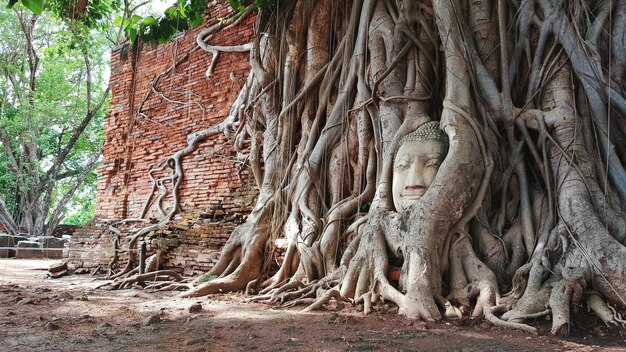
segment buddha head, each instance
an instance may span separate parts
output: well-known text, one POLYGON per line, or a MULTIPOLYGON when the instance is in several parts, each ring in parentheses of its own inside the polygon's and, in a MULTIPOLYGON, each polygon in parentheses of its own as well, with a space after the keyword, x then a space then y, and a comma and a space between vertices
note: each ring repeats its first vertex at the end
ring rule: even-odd
POLYGON ((405 136, 400 142, 395 154, 393 165, 392 194, 395 207, 398 212, 402 212, 422 197, 432 183, 447 153, 448 147, 448 137, 439 127, 439 121, 432 121, 421 126, 413 132, 405 136))

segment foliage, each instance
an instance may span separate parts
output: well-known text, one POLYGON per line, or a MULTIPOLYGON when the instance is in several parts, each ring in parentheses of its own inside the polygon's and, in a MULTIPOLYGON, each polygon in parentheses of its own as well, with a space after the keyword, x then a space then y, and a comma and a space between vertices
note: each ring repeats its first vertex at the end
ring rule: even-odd
POLYGON ((104 59, 111 43, 96 29, 104 26, 102 15, 113 9, 111 2, 92 1, 85 15, 80 19, 60 18, 54 13, 61 10, 53 7, 64 2, 45 1, 45 9, 51 9, 39 17, 16 6, 12 12, 0 9, 0 75, 0 126, 4 138, 0 144, 0 197, 4 198, 10 213, 18 226, 31 227, 23 222, 33 216, 32 209, 42 209, 43 221, 54 227, 66 212, 72 215, 65 223, 83 223, 94 214, 96 176, 91 162, 100 154, 102 142, 102 125, 107 104, 100 104, 108 94, 105 73, 108 65, 104 59), (87 121, 84 130, 78 132, 78 126, 87 121), (75 196, 65 200, 67 194, 75 196))
MULTIPOLYGON (((139 15, 127 13, 117 16, 112 25, 121 27, 132 43, 138 38, 145 42, 151 42, 162 43, 170 41, 177 32, 187 30, 191 27, 196 27, 203 23, 203 17, 209 10, 209 0, 177 0, 175 5, 166 9, 161 17, 149 16, 144 17, 139 15)), ((97 28, 102 29, 111 23, 107 21, 111 14, 121 11, 121 0, 47 0, 9 0, 6 8, 12 8, 18 3, 40 16, 44 11, 66 21, 78 21, 88 28, 97 28)), ((281 0, 228 0, 228 5, 234 9, 237 16, 244 14, 248 7, 257 8, 275 8, 280 5, 281 0)))
POLYGON ((75 20, 90 28, 94 28, 98 27, 102 28, 107 26, 107 19, 110 14, 120 10, 121 0, 26 0, 10 0, 7 5, 7 8, 12 8, 19 3, 37 15, 42 15, 45 9, 47 14, 66 20, 75 20))
MULTIPOLYGON (((208 5, 209 1, 203 0, 178 0, 175 5, 165 10, 163 16, 156 18, 152 16, 143 17, 136 15, 126 19, 118 18, 115 23, 122 24, 128 38, 133 42, 138 38, 145 42, 153 42, 162 43, 167 42, 172 39, 173 35, 180 31, 187 30, 191 27, 195 27, 203 24, 203 17, 210 9, 208 5)), ((239 16, 244 14, 249 6, 256 8, 271 8, 279 6, 280 0, 258 0, 254 1, 246 0, 229 0, 228 2, 235 12, 235 16, 239 16)))

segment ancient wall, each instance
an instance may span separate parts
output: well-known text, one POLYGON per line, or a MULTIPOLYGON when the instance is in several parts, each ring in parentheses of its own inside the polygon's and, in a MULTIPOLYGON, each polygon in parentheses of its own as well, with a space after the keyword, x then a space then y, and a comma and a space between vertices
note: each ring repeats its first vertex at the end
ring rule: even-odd
MULTIPOLYGON (((234 228, 245 220, 245 215, 236 214, 226 215, 219 212, 207 213, 196 210, 190 210, 182 213, 161 229, 149 232, 142 239, 147 245, 147 255, 153 255, 157 249, 162 249, 164 253, 161 268, 172 270, 191 276, 199 275, 207 272, 213 267, 219 257, 222 248, 234 228)), ((87 268, 91 271, 99 267, 103 272, 107 272, 116 250, 118 254, 118 261, 113 267, 118 270, 125 266, 128 256, 128 242, 132 234, 142 228, 146 223, 131 222, 123 224, 95 219, 73 234, 71 249, 66 260, 72 269, 87 268), (114 226, 121 233, 119 247, 115 248, 113 243, 114 233, 110 230, 110 226, 114 226)), ((277 253, 277 261, 281 258, 282 253, 277 253)))
MULTIPOLYGON (((96 217, 100 219, 120 219, 139 216, 152 186, 147 171, 160 161, 186 146, 189 134, 221 122, 227 115, 249 72, 249 53, 221 53, 214 74, 208 80, 205 76, 212 55, 199 49, 192 52, 186 60, 174 66, 176 58, 180 59, 194 44, 201 27, 178 35, 172 42, 157 46, 143 45, 136 51, 129 43, 118 47, 111 53, 111 74, 110 85, 112 93, 109 115, 105 121, 104 162, 98 170, 98 188, 96 217), (156 86, 152 86, 154 79, 170 68, 173 74, 163 76, 156 86), (153 88, 162 93, 156 95, 153 88)), ((221 208, 227 213, 248 213, 254 199, 255 191, 252 178, 246 169, 238 176, 232 144, 225 136, 219 135, 202 144, 199 149, 185 160, 185 180, 181 188, 181 201, 184 209, 221 208)), ((216 34, 210 42, 216 45, 236 45, 252 41, 254 15, 236 27, 216 34)), ((211 18, 225 17, 230 8, 225 6, 210 14, 211 18)), ((154 211, 148 215, 157 215, 154 211)))
MULTIPOLYGON (((163 45, 120 45, 111 53, 111 72, 110 85, 112 94, 109 114, 105 121, 104 162, 98 170, 98 185, 96 219, 76 233, 72 241, 68 262, 75 267, 93 268, 98 266, 105 268, 113 256, 113 232, 108 228, 122 219, 139 217, 152 186, 147 172, 158 163, 186 146, 188 135, 221 122, 227 115, 249 73, 249 53, 221 53, 212 76, 208 80, 205 74, 211 60, 211 55, 198 48, 190 53, 187 59, 178 62, 195 44, 196 36, 206 25, 177 35, 173 41, 163 45), (169 69, 172 73, 162 76, 157 84, 153 86, 153 81, 169 69)), ((216 135, 201 144, 198 150, 184 160, 185 179, 179 192, 183 211, 167 227, 149 234, 145 239, 152 251, 159 246, 168 250, 166 267, 190 274, 196 274, 210 269, 233 229, 244 220, 254 204, 258 192, 248 168, 239 169, 231 142, 225 135, 216 135)), ((236 45, 252 42, 254 15, 233 28, 218 33, 210 40, 213 45, 236 45)), ((123 249, 132 233, 143 223, 137 223, 132 226, 116 226, 122 233, 121 240, 123 249)), ((225 17, 230 10, 227 4, 211 13, 208 18, 225 17)), ((146 217, 155 223, 158 215, 154 206, 146 217)), ((121 264, 125 262, 126 252, 121 251, 119 258, 121 264)), ((170 206, 171 198, 165 198, 166 207, 170 206)))

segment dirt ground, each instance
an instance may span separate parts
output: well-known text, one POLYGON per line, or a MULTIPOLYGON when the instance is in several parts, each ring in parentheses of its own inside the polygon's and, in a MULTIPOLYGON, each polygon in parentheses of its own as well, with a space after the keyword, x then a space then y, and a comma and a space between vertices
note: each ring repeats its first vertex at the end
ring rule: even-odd
POLYGON ((88 275, 73 275, 54 280, 45 278, 47 267, 59 261, 1 259, 0 264, 0 351, 297 351, 597 351, 626 351, 626 333, 625 329, 607 329, 591 315, 583 314, 576 317, 572 337, 565 339, 546 336, 550 322, 539 322, 542 331, 538 337, 517 331, 496 328, 481 320, 453 320, 434 323, 412 322, 397 315, 393 309, 385 309, 366 316, 351 308, 336 312, 323 311, 303 314, 295 310, 278 309, 264 304, 244 303, 241 294, 217 295, 197 300, 172 298, 173 293, 152 293, 136 290, 110 291, 93 288, 102 282, 88 275), (190 307, 199 302, 203 308, 198 312, 190 312, 190 307))

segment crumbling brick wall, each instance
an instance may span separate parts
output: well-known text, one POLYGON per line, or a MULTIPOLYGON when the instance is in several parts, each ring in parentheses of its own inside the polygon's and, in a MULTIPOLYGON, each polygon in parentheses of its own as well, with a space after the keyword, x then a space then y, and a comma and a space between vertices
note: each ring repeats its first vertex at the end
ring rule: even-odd
MULTIPOLYGON (((111 55, 111 97, 109 113, 105 121, 104 162, 98 169, 98 189, 96 203, 96 223, 110 224, 116 220, 139 217, 152 186, 147 172, 157 163, 185 147, 188 135, 223 121, 246 80, 250 69, 248 53, 221 53, 211 78, 204 77, 212 55, 198 48, 190 53, 186 60, 174 65, 194 44, 198 33, 205 25, 177 35, 173 41, 159 45, 134 45, 126 43, 115 48, 111 55), (162 77, 157 85, 153 87, 153 80, 170 68, 173 72, 162 77), (164 94, 154 94, 153 88, 164 94)), ((171 251, 170 260, 177 264, 198 262, 197 257, 206 241, 222 244, 236 225, 250 212, 258 191, 254 184, 254 179, 247 168, 239 170, 231 140, 223 135, 216 135, 201 144, 197 151, 186 157, 184 162, 185 178, 180 190, 180 199, 183 210, 212 214, 222 214, 223 221, 211 225, 211 232, 200 237, 198 233, 181 231, 176 234, 185 249, 171 251)), ((88 248, 111 248, 112 235, 104 227, 94 228, 80 231, 73 246, 85 250, 69 257, 78 266, 91 267, 104 264, 110 256, 88 257, 88 248)), ((233 28, 219 32, 210 40, 213 45, 238 45, 253 41, 253 15, 233 28)), ((227 4, 210 13, 208 18, 223 18, 231 11, 227 4)), ((210 266, 214 255, 209 258, 194 269, 204 269, 210 266)), ((158 217, 154 206, 146 217, 158 217)), ((171 206, 170 198, 166 198, 165 206, 171 206)))
MULTIPOLYGON (((164 96, 151 93, 153 80, 174 65, 175 58, 180 58, 195 42, 196 36, 203 26, 176 36, 172 42, 156 46, 143 44, 136 51, 131 44, 120 45, 112 52, 110 85, 112 93, 109 115, 105 122, 104 162, 98 170, 98 188, 96 217, 103 219, 119 219, 139 216, 152 186, 148 177, 148 170, 160 161, 187 146, 187 135, 221 122, 227 115, 249 72, 249 53, 221 53, 214 74, 207 80, 205 73, 212 55, 199 49, 192 52, 187 60, 175 66, 171 75, 164 76, 156 87, 164 96), (143 101, 149 92, 149 97, 143 101)), ((248 212, 255 193, 250 174, 245 169, 239 180, 232 144, 225 135, 218 135, 203 143, 198 150, 185 159, 185 179, 180 192, 183 209, 219 207, 226 212, 248 212)), ((254 17, 250 17, 240 25, 215 35, 210 43, 217 45, 235 45, 250 42, 252 38, 254 17)), ((226 7, 209 15, 214 18, 223 17, 230 8, 226 7)))
MULTIPOLYGON (((177 216, 163 228, 149 232, 141 240, 147 244, 147 255, 153 255, 157 249, 165 250, 164 261, 159 265, 161 269, 173 270, 191 276, 196 276, 207 272, 214 266, 218 259, 222 248, 233 229, 244 221, 245 216, 238 214, 226 215, 219 212, 208 213, 192 210, 181 213, 177 216)), ((100 267, 103 273, 107 271, 116 251, 118 255, 118 261, 113 268, 118 270, 123 267, 128 259, 128 242, 131 234, 136 232, 143 227, 146 223, 131 222, 122 224, 95 219, 76 232, 72 239, 72 251, 69 251, 66 260, 70 265, 72 269, 81 268, 87 268, 91 270, 100 267), (113 244, 114 233, 110 230, 110 226, 114 226, 121 233, 119 247, 115 249, 113 244)), ((277 253, 277 261, 282 253, 277 253)))

